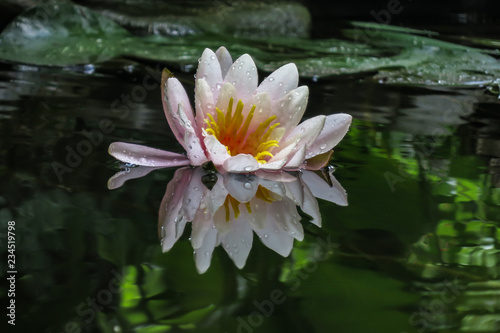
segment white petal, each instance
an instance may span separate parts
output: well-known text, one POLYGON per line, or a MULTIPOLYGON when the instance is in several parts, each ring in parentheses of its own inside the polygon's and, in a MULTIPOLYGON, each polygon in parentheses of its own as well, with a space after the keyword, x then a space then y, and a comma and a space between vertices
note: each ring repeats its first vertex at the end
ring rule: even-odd
POLYGON ((285 168, 290 169, 296 169, 300 167, 303 163, 305 159, 305 154, 306 150, 305 145, 301 145, 297 150, 295 154, 290 158, 288 162, 285 166, 285 168))
POLYGON ((306 152, 306 158, 310 158, 319 154, 325 153, 330 150, 334 147, 340 142, 347 132, 352 121, 352 117, 348 114, 339 113, 341 114, 336 114, 327 116, 323 129, 316 139, 314 143, 310 146, 308 148, 306 152))
POLYGON ((219 208, 223 205, 228 194, 228 191, 225 186, 224 183, 223 175, 217 173, 217 182, 209 192, 205 198, 204 202, 208 210, 212 216, 217 212, 219 208))
POLYGON ((335 178, 331 172, 329 173, 330 179, 332 186, 331 186, 323 179, 315 173, 310 171, 304 171, 302 174, 302 179, 309 188, 314 196, 321 199, 326 200, 341 206, 347 206, 347 195, 345 189, 341 185, 335 178))
MULTIPOLYGON (((285 140, 285 145, 295 142, 298 147, 303 146, 309 147, 309 146, 314 144, 318 136, 321 132, 323 128, 325 123, 326 117, 321 115, 306 120, 293 129, 288 135, 285 140)), ((307 149, 306 152, 307 155, 307 149)))
POLYGON ((230 54, 227 49, 223 46, 222 46, 216 51, 216 55, 219 61, 223 78, 226 76, 228 71, 232 64, 232 58, 230 54))
POLYGON ((230 224, 230 230, 226 234, 222 236, 222 244, 225 250, 238 268, 243 268, 245 264, 253 242, 253 235, 250 223, 244 216, 249 214, 242 210, 242 213, 237 220, 231 220, 225 223, 230 224))
POLYGON ((221 71, 221 67, 218 58, 215 53, 211 50, 207 48, 204 51, 200 59, 199 64, 196 75, 196 79, 203 79, 205 80, 214 96, 214 100, 216 100, 223 81, 223 77, 221 71))
POLYGON ((265 222, 264 228, 260 229, 254 229, 255 233, 259 236, 259 238, 263 244, 277 253, 286 258, 290 253, 293 246, 293 242, 294 238, 285 231, 280 228, 277 222, 277 218, 281 218, 281 214, 277 217, 273 210, 273 205, 267 205, 268 217, 265 222))
POLYGON ((184 185, 184 189, 182 193, 183 197, 184 196, 182 209, 184 216, 187 221, 193 221, 194 217, 197 212, 201 202, 205 196, 205 192, 209 191, 204 185, 201 178, 205 173, 202 167, 198 167, 191 170, 192 175, 188 184, 184 185))
POLYGON ((158 167, 152 167, 138 166, 140 167, 135 167, 128 169, 124 171, 121 171, 110 177, 107 183, 108 189, 112 190, 121 187, 127 180, 143 177, 150 173, 151 171, 159 169, 158 167))
MULTIPOLYGON (((227 109, 230 99, 233 98, 233 108, 232 112, 234 112, 234 110, 237 104, 237 100, 236 89, 231 83, 227 82, 222 86, 222 87, 220 92, 216 103, 216 107, 220 109, 225 114, 227 111, 227 109)), ((218 118, 213 118, 216 119, 218 118)))
POLYGON ((166 73, 162 77, 162 102, 166 118, 173 133, 177 140, 183 145, 184 129, 178 122, 177 113, 180 105, 183 109, 188 120, 195 126, 193 110, 186 92, 181 83, 175 78, 166 78, 166 73))
POLYGON ((288 160, 290 156, 293 152, 296 146, 296 142, 291 142, 290 144, 286 146, 282 149, 268 161, 268 163, 260 165, 260 168, 266 170, 278 170, 282 168, 288 160))
POLYGON ((243 174, 238 174, 230 173, 224 175, 224 183, 227 190, 230 195, 235 199, 241 203, 245 203, 250 201, 255 195, 257 191, 259 184, 259 179, 253 175, 243 174))
MULTIPOLYGON (((248 105, 249 109, 245 108, 246 113, 245 115, 246 117, 250 108, 255 104, 255 108, 252 121, 256 128, 260 123, 264 122, 273 115, 271 103, 271 100, 268 94, 264 92, 258 93, 252 96, 248 105)), ((279 122, 278 120, 274 122, 279 122)))
POLYGON ((215 118, 216 111, 215 110, 215 104, 213 95, 208 84, 206 80, 202 79, 197 79, 195 83, 195 99, 196 121, 200 128, 204 128, 205 124, 204 119, 207 118, 207 114, 209 113, 215 118))
POLYGON ((195 253, 195 261, 197 270, 199 274, 203 274, 209 268, 211 261, 213 251, 216 245, 217 239, 218 234, 216 229, 210 227, 203 240, 201 246, 195 253))
POLYGON ((173 179, 168 183, 165 194, 159 208, 159 219, 158 226, 162 242, 162 248, 163 252, 169 251, 182 234, 187 220, 182 216, 183 193, 190 180, 192 173, 192 169, 188 167, 176 170, 173 179))
POLYGON ((259 164, 255 158, 251 155, 247 154, 239 154, 229 158, 224 161, 223 165, 224 169, 228 172, 241 173, 250 173, 255 171, 259 169, 259 164))
POLYGON ((258 79, 258 75, 255 64, 251 57, 247 54, 244 54, 233 63, 223 81, 232 83, 235 87, 237 92, 238 98, 242 100, 245 105, 254 93, 257 87, 258 79))
POLYGON ((192 131, 185 131, 184 144, 191 166, 199 166, 203 164, 208 161, 203 148, 202 143, 197 135, 192 131))
POLYGON ((140 145, 120 142, 115 142, 109 145, 108 151, 110 155, 123 162, 138 165, 152 167, 169 167, 189 165, 189 159, 184 155, 144 146, 140 145))
POLYGON ((263 80, 263 82, 257 87, 257 92, 267 92, 274 103, 298 86, 298 79, 299 77, 297 68, 295 64, 290 63, 281 67, 276 70, 263 80))
POLYGON ((273 104, 273 111, 277 117, 277 121, 281 123, 281 125, 287 129, 287 134, 299 123, 306 109, 309 95, 309 91, 307 86, 301 86, 288 93, 279 100, 273 104))
POLYGON ((199 249, 203 245, 203 241, 208 231, 212 229, 213 223, 213 218, 211 214, 205 209, 200 208, 197 212, 192 222, 191 243, 194 250, 199 249))
POLYGON ((207 135, 204 140, 205 146, 210 159, 217 168, 223 166, 224 162, 231 157, 228 153, 226 147, 219 142, 215 136, 211 135, 207 135))
POLYGON ((309 215, 312 219, 310 222, 320 227, 322 223, 322 219, 317 200, 305 182, 301 178, 301 183, 303 186, 303 201, 300 206, 303 212, 309 215))

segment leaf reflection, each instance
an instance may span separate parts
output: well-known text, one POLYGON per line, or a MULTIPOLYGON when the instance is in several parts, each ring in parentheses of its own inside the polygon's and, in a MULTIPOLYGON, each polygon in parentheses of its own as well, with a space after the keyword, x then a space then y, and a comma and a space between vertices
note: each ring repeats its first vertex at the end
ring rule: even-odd
MULTIPOLYGON (((221 245, 238 268, 244 267, 253 243, 253 232, 264 245, 284 257, 288 256, 292 250, 294 239, 301 241, 304 237, 304 231, 300 220, 299 209, 311 217, 311 223, 321 227, 321 216, 316 198, 320 198, 342 206, 347 206, 346 192, 333 175, 333 168, 321 175, 315 172, 305 170, 300 172, 288 173, 282 172, 278 173, 262 172, 254 174, 221 174, 214 171, 208 171, 201 167, 185 167, 176 170, 172 180, 168 183, 166 191, 160 206, 158 226, 163 253, 169 251, 182 235, 188 222, 192 223, 190 240, 193 248, 196 266, 199 273, 203 273, 209 268, 214 248, 221 245)), ((148 167, 132 167, 120 172, 111 177, 108 183, 110 189, 118 188, 127 180, 141 177, 156 169, 148 167)))

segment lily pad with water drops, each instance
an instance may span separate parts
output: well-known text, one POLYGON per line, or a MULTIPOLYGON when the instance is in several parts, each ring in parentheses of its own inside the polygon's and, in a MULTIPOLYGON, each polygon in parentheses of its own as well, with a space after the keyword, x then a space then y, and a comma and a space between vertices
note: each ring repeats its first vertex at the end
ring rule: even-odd
MULTIPOLYGON (((499 50, 492 50, 498 43, 490 40, 488 44, 476 44, 491 49, 480 49, 439 40, 437 33, 413 29, 375 24, 354 22, 352 28, 341 30, 342 39, 310 39, 303 33, 279 32, 283 37, 278 38, 269 29, 267 34, 258 29, 247 29, 243 33, 239 23, 234 20, 224 20, 223 29, 214 29, 212 24, 202 24, 202 20, 195 9, 184 16, 194 26, 205 26, 186 34, 162 33, 152 29, 153 35, 134 35, 119 24, 130 27, 130 22, 118 19, 108 11, 97 8, 100 12, 69 3, 50 2, 29 9, 14 20, 0 35, 0 59, 20 63, 54 66, 101 63, 117 57, 130 57, 140 61, 154 61, 177 67, 184 71, 192 71, 197 63, 199 56, 206 47, 214 49, 224 44, 234 55, 251 53, 259 69, 270 73, 284 64, 292 62, 297 64, 301 77, 316 79, 329 79, 344 75, 361 75, 381 83, 420 86, 479 86, 490 85, 500 77, 500 63, 494 56, 499 50)), ((263 14, 260 7, 254 6, 252 11, 244 14, 245 22, 260 22, 256 17, 263 14)), ((289 12, 297 16, 296 24, 307 30, 308 21, 301 11, 289 12)), ((221 17, 227 16, 226 9, 216 6, 212 9, 221 17)))

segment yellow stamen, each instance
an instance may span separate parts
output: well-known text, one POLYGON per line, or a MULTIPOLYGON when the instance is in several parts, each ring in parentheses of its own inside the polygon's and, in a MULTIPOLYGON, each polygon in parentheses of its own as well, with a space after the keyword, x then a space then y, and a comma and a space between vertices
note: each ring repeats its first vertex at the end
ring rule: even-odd
POLYGON ((273 157, 272 150, 275 147, 279 147, 279 142, 285 131, 278 127, 281 123, 273 123, 277 118, 274 114, 259 124, 253 124, 256 105, 252 105, 247 115, 243 116, 244 103, 239 99, 234 111, 233 109, 234 101, 231 97, 226 110, 222 110, 216 106, 216 114, 208 114, 205 120, 206 126, 205 130, 207 134, 215 136, 226 148, 229 155, 234 156, 241 154, 249 154, 255 157, 258 162, 262 164, 266 163, 273 157))

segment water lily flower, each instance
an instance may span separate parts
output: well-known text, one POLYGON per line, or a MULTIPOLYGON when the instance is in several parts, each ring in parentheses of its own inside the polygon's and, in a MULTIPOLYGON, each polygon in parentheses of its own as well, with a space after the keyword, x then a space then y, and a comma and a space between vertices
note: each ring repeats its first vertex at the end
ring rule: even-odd
POLYGON ((206 48, 199 61, 195 84, 195 114, 185 90, 179 81, 164 71, 162 78, 162 98, 165 115, 174 135, 187 152, 187 156, 138 145, 119 142, 112 143, 109 148, 109 153, 121 161, 137 165, 153 167, 167 167, 187 165, 199 166, 211 160, 218 170, 236 173, 250 173, 259 170, 281 170, 318 169, 324 167, 330 160, 333 148, 344 136, 348 130, 352 119, 351 115, 340 113, 326 116, 322 115, 311 118, 299 123, 306 109, 309 94, 307 86, 298 86, 298 69, 293 63, 282 66, 271 74, 259 85, 256 65, 248 54, 243 55, 233 62, 231 56, 225 47, 221 47, 215 52, 206 48))
MULTIPOLYGON (((263 244, 282 256, 287 257, 292 250, 294 239, 300 241, 305 237, 297 207, 310 216, 313 224, 321 227, 321 216, 316 197, 344 206, 347 205, 346 193, 330 171, 328 175, 328 183, 314 172, 306 170, 302 172, 286 173, 264 172, 260 171, 254 174, 218 173, 208 172, 201 167, 184 167, 176 170, 172 179, 168 184, 159 209, 158 227, 163 251, 169 251, 182 235, 188 222, 192 223, 190 239, 194 251, 197 270, 202 274, 209 268, 214 248, 221 245, 238 268, 242 268, 245 264, 252 246, 255 233, 263 244)), ((108 183, 109 188, 118 188, 127 180, 143 176, 155 169, 150 167, 136 167, 122 171, 111 177, 108 183)))

